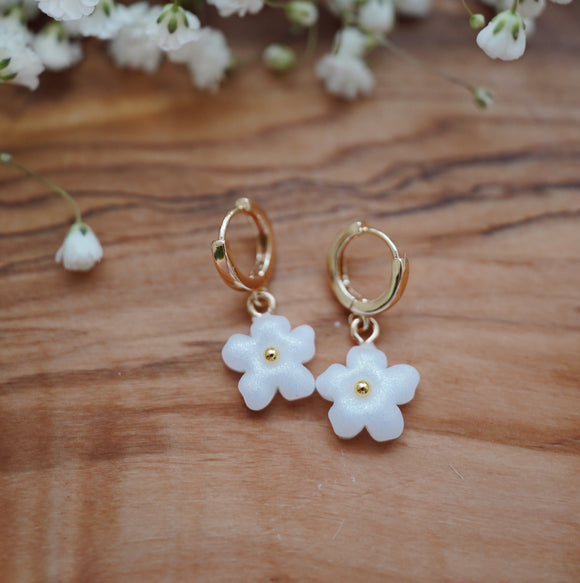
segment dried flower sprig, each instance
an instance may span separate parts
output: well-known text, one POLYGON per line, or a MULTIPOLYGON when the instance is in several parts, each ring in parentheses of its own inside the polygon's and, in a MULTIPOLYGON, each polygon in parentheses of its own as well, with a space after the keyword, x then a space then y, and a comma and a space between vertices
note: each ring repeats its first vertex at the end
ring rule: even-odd
POLYGON ((87 271, 93 268, 103 257, 103 249, 97 237, 91 228, 83 221, 80 209, 73 197, 65 190, 14 161, 12 155, 3 151, 0 155, 0 162, 16 169, 46 186, 61 196, 73 209, 75 216, 75 221, 68 231, 63 242, 55 256, 56 263, 62 263, 65 269, 72 271, 87 271))

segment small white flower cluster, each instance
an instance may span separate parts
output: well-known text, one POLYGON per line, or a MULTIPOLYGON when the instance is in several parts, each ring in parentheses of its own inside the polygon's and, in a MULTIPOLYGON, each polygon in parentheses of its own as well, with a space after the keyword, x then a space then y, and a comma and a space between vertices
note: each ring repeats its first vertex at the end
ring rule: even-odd
MULTIPOLYGON (((171 62, 184 64, 190 72, 193 83, 200 89, 216 91, 233 61, 224 34, 209 27, 201 28, 199 19, 192 13, 180 7, 178 3, 170 3, 163 6, 140 2, 127 6, 111 0, 23 0, 0 0, 0 83, 22 84, 32 90, 38 87, 40 75, 45 69, 59 71, 70 67, 79 62, 83 56, 79 37, 95 37, 109 42, 109 54, 118 66, 140 70, 150 73, 157 71, 164 54, 171 62), (37 16, 39 10, 54 19, 35 35, 28 29, 27 20, 37 16)), ((235 6, 239 14, 246 11, 255 12, 262 7, 262 0, 227 0, 227 6, 235 6)), ((215 4, 220 7, 222 0, 215 4)))
MULTIPOLYGON (((39 83, 38 77, 45 70, 59 71, 77 64, 82 58, 81 37, 95 37, 107 42, 110 56, 117 66, 155 73, 166 55, 168 62, 182 64, 189 71, 193 84, 200 89, 216 92, 234 61, 223 33, 212 28, 202 27, 196 15, 180 6, 180 0, 175 0, 164 5, 151 4, 142 0, 129 5, 119 4, 114 0, 0 0, 0 83, 13 83, 36 89, 39 83), (42 13, 53 19, 37 33, 32 32, 27 24, 42 13)), ((371 92, 375 83, 373 75, 365 60, 372 48, 381 45, 401 53, 386 36, 394 29, 397 18, 423 18, 429 14, 432 0, 325 0, 325 6, 341 20, 342 28, 336 33, 332 53, 322 56, 314 71, 330 94, 351 100, 371 92)), ((469 25, 479 31, 475 42, 492 59, 513 60, 522 56, 536 19, 544 11, 547 0, 480 0, 496 9, 497 13, 487 24, 484 14, 470 13, 469 25)), ((206 0, 222 17, 243 16, 259 13, 265 6, 283 11, 293 30, 311 29, 318 22, 319 8, 314 0, 206 0)), ((262 57, 265 66, 276 73, 283 73, 293 68, 297 61, 293 48, 273 43, 264 50, 262 57)), ((491 92, 474 97, 483 108, 490 101, 491 92)), ((573 0, 551 0, 556 3, 567 4, 573 0)), ((38 23, 33 23, 31 29, 38 30, 38 23)))
MULTIPOLYGON (((482 0, 487 4, 492 5, 497 11, 496 16, 478 33, 476 41, 478 45, 490 58, 508 61, 519 59, 525 53, 526 43, 526 37, 531 35, 535 29, 535 20, 544 10, 546 6, 546 0, 482 0)), ((485 22, 482 15, 472 15, 472 21, 477 17, 482 17, 476 21, 481 23, 481 27, 485 22)), ((568 4, 573 0, 551 0, 556 4, 568 4)), ((481 28, 478 23, 474 28, 481 28)))

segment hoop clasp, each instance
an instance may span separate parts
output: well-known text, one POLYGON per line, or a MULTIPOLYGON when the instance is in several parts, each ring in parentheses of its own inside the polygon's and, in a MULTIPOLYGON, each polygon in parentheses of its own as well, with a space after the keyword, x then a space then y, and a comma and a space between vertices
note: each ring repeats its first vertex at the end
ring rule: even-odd
POLYGON ((328 259, 329 274, 332 288, 339 302, 353 313, 363 316, 371 316, 379 313, 391 307, 399 300, 403 293, 408 279, 409 271, 409 264, 405 256, 401 258, 396 247, 389 237, 379 230, 369 227, 360 220, 352 223, 338 234, 331 247, 328 259), (370 300, 363 297, 353 289, 344 264, 344 253, 347 246, 353 239, 364 234, 371 234, 376 236, 386 243, 392 254, 393 258, 391 266, 391 279, 388 288, 378 297, 370 300))
POLYGON ((264 210, 256 203, 248 198, 241 198, 236 201, 234 208, 227 213, 219 229, 218 238, 212 242, 212 255, 219 274, 227 285, 234 289, 244 291, 252 291, 265 289, 270 278, 273 269, 275 256, 275 244, 272 226, 264 210), (230 254, 230 246, 226 239, 226 232, 232 218, 239 213, 249 215, 253 220, 258 230, 256 242, 256 258, 254 266, 249 275, 242 274, 236 266, 230 254))

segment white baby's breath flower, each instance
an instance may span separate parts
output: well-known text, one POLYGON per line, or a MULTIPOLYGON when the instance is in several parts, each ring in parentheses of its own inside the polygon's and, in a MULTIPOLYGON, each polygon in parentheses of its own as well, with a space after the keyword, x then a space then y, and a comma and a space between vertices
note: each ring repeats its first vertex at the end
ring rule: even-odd
POLYGON ((70 229, 62 245, 56 254, 55 259, 56 263, 62 263, 65 269, 72 271, 87 271, 93 268, 103 257, 103 250, 97 237, 89 226, 84 223, 75 223, 70 229))
POLYGON ((525 53, 526 41, 525 25, 520 14, 507 10, 496 15, 489 23, 489 24, 478 33, 476 41, 479 47, 492 59, 513 60, 520 58, 525 53))
POLYGON ((334 41, 334 52, 344 56, 351 57, 362 58, 366 52, 368 47, 368 37, 356 27, 345 27, 336 33, 334 41))
POLYGON ((271 44, 263 51, 262 60, 268 69, 277 73, 283 73, 288 71, 294 67, 296 63, 296 55, 292 48, 285 45, 275 44, 271 44))
POLYGON ((9 83, 21 85, 33 90, 37 88, 39 83, 38 76, 45 69, 39 57, 32 49, 12 38, 8 37, 0 37, 0 84, 5 83, 9 83))
POLYGON ((117 33, 125 24, 125 16, 126 6, 117 4, 114 0, 99 0, 95 10, 89 15, 74 21, 67 21, 66 26, 67 30, 72 34, 95 37, 104 40, 113 38, 117 33))
POLYGON ((318 63, 316 67, 316 74, 318 78, 322 80, 328 92, 334 95, 348 99, 354 99, 360 94, 368 94, 374 86, 374 79, 371 72, 362 59, 346 55, 339 52, 338 54, 330 54, 323 57, 318 63))
POLYGON ((4 16, 0 16, 0 42, 7 42, 10 40, 22 44, 30 44, 33 37, 33 35, 27 27, 23 23, 23 13, 19 7, 15 7, 8 10, 8 11, 4 16))
POLYGON ((431 6, 431 0, 394 0, 394 3, 397 13, 407 17, 418 18, 424 17, 429 13, 431 6))
POLYGON ((306 27, 310 27, 315 24, 318 19, 318 10, 314 3, 301 0, 296 0, 287 4, 285 9, 288 20, 295 24, 306 27))
POLYGON ((91 14, 99 0, 39 0, 39 9, 56 20, 77 20, 84 16, 91 14))
POLYGON ((46 25, 34 39, 32 45, 45 67, 49 70, 56 71, 60 71, 70 67, 80 61, 82 57, 82 50, 80 44, 75 42, 71 42, 63 28, 62 24, 58 22, 53 22, 46 25))
POLYGON ((358 16, 358 22, 360 27, 370 32, 379 33, 387 33, 393 29, 395 21, 395 8, 392 0, 369 0, 360 8, 358 16))
POLYGON ((162 53, 157 42, 157 38, 149 33, 150 26, 159 16, 162 10, 160 6, 151 7, 145 2, 139 2, 125 8, 123 12, 124 25, 109 45, 109 53, 118 66, 128 68, 140 70, 151 73, 157 70, 161 61, 162 53))
POLYGON ((258 12, 262 9, 264 4, 263 0, 207 0, 209 4, 215 5, 221 17, 227 17, 236 14, 242 17, 246 15, 247 13, 254 14, 258 12))
POLYGON ((551 0, 553 3, 565 5, 566 4, 568 4, 572 2, 572 0, 551 0))
POLYGON ((188 68, 195 86, 201 89, 216 92, 231 63, 232 56, 223 33, 207 26, 199 30, 198 38, 176 50, 167 52, 168 59, 174 62, 185 64, 188 68))
POLYGON ((182 46, 198 38, 198 30, 200 27, 199 19, 192 13, 182 8, 176 4, 166 4, 163 8, 161 14, 150 24, 149 33, 156 37, 158 45, 162 50, 169 51, 173 51, 178 49, 182 46))

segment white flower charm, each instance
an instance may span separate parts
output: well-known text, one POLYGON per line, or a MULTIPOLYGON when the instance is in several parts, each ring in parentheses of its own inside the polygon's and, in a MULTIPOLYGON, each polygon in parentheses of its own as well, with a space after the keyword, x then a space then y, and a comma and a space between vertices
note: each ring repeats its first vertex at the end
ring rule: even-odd
POLYGON ((56 20, 68 21, 69 20, 77 20, 84 16, 91 14, 94 10, 99 0, 39 0, 39 9, 56 20))
POLYGON ((489 24, 478 33, 476 40, 478 45, 490 58, 494 59, 498 58, 505 61, 518 59, 524 54, 526 45, 526 39, 525 26, 521 15, 510 10, 506 10, 497 14, 489 23, 489 24))
POLYGON ((103 250, 97 237, 89 226, 83 223, 75 223, 70 229, 62 245, 56 254, 55 259, 57 263, 62 263, 65 269, 72 271, 87 271, 93 268, 103 257, 103 250))
POLYGON ((385 441, 397 438, 401 435, 404 425, 403 417, 398 406, 409 402, 414 396, 420 377, 416 369, 409 365, 404 364, 387 367, 387 356, 372 344, 364 344, 350 349, 347 356, 347 365, 333 364, 316 379, 317 390, 323 398, 334 402, 328 414, 335 433, 342 438, 352 438, 366 427, 372 438, 378 441, 385 441))
POLYGON ((208 0, 208 3, 215 6, 222 17, 228 17, 237 13, 238 16, 242 17, 246 15, 246 13, 254 14, 258 12, 263 8, 264 4, 263 0, 208 0))
POLYGON ((240 380, 238 386, 246 404, 252 410, 262 410, 272 401, 277 389, 288 401, 306 397, 314 393, 315 383, 312 373, 302 364, 313 358, 315 351, 314 341, 315 335, 314 330, 309 325, 303 325, 292 330, 289 321, 284 317, 266 313, 253 319, 250 336, 235 334, 229 338, 222 351, 222 358, 227 366, 235 371, 245 373, 240 380))

